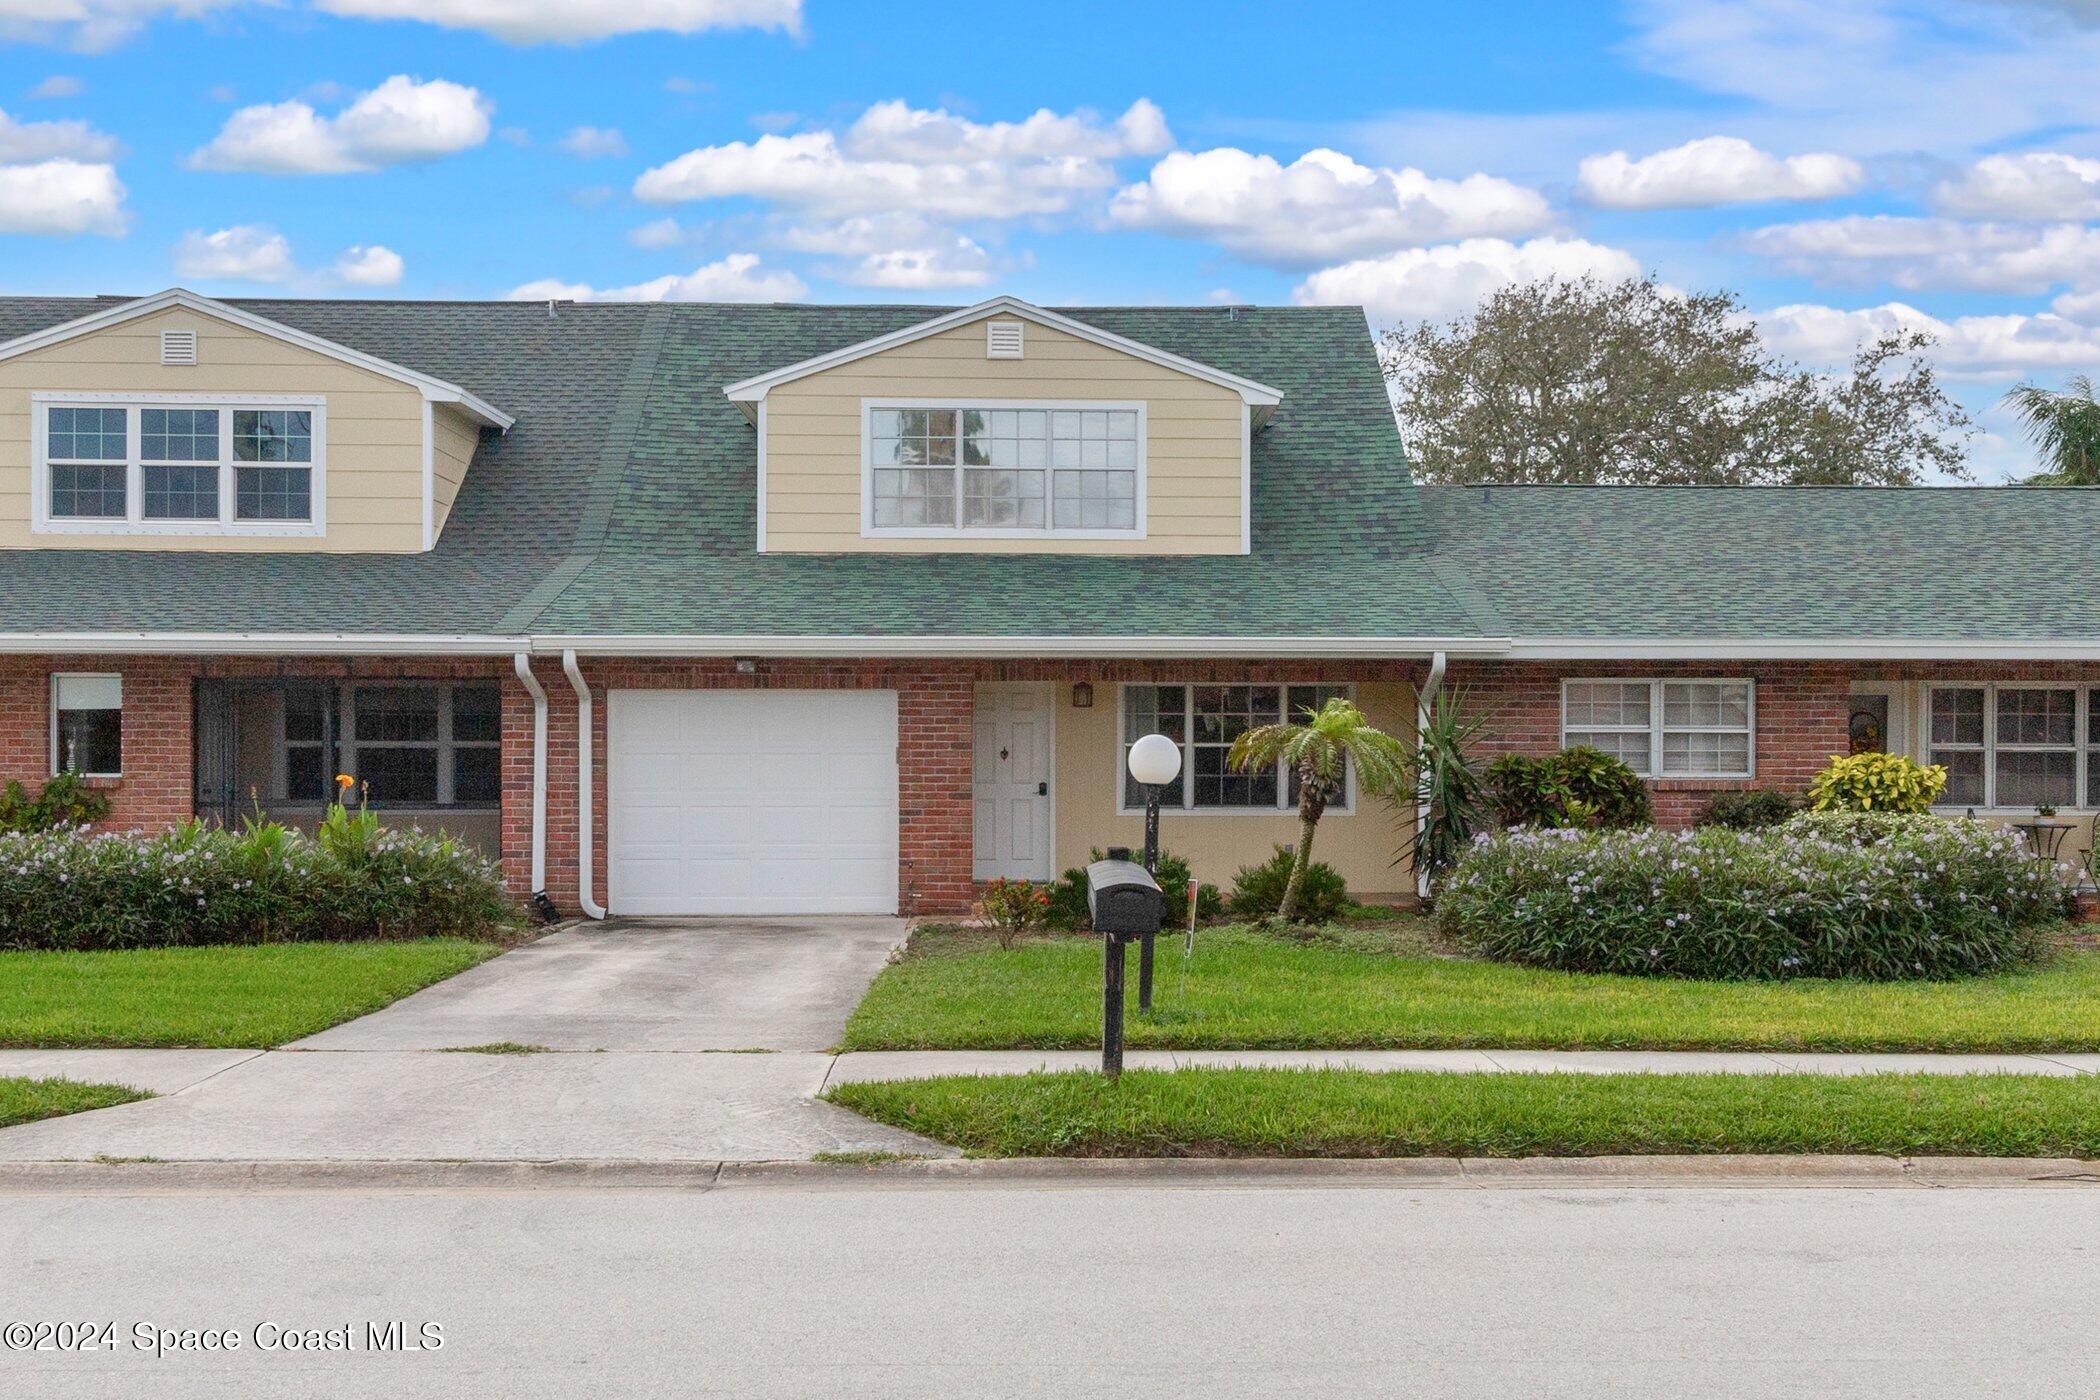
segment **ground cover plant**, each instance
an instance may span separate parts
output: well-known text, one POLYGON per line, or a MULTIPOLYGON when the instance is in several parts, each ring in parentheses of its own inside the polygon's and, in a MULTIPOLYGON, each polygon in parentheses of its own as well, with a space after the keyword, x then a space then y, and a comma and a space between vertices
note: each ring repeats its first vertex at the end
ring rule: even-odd
POLYGON ((2089 1158, 2100 1155, 2100 1078, 2002 1075, 1476 1074, 1331 1070, 1191 1069, 1129 1072, 1113 1083, 1089 1072, 841 1084, 824 1097, 863 1115, 987 1156, 1226 1157, 1590 1156, 1659 1153, 1840 1153, 2089 1158))
POLYGON ((1698 978, 1943 978, 1991 972, 2035 962, 2049 951, 2044 929, 2067 914, 2066 886, 2015 834, 1979 823, 1934 817, 1804 813, 1775 828, 1627 831, 1519 830, 1480 840, 1448 881, 1437 910, 1441 930, 1469 952, 1497 960, 1565 970, 1698 978))
MULTIPOLYGON (((1154 1012, 1129 1011, 1125 1032, 1134 1048, 1460 1048, 2062 1052, 2100 1049, 2100 951, 2068 950, 2035 967, 1958 980, 1891 982, 1849 980, 1715 981, 1565 972, 1458 957, 1434 925, 1416 915, 1375 922, 1345 922, 1290 931, 1230 925, 1201 929, 1186 963, 1180 938, 1161 941, 1154 1012)), ((879 975, 843 1032, 846 1049, 987 1048, 1089 1048, 1100 1044, 1101 950, 1096 939, 1066 936, 1029 937, 1003 953, 989 931, 937 927, 917 929, 905 954, 879 975)))
POLYGON ((520 917, 494 863, 448 837, 412 829, 385 829, 373 813, 338 806, 311 839, 273 822, 256 822, 238 833, 192 821, 157 835, 94 833, 75 827, 0 833, 0 949, 105 949, 350 939, 446 936, 495 937, 517 926, 520 917))
POLYGON ((502 946, 487 940, 435 939, 80 951, 0 951, 0 1047, 268 1047, 286 1043, 373 1011, 498 954, 502 946))

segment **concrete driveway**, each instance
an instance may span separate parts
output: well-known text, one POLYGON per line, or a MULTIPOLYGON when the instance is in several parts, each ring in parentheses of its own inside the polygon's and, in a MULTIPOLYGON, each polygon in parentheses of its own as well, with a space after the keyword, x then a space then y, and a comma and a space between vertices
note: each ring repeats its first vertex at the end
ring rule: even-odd
POLYGON ((622 920, 565 929, 357 1020, 295 1043, 292 1048, 318 1050, 428 1050, 511 1042, 562 1050, 824 1050, 837 1043, 847 1017, 905 932, 904 921, 891 918, 811 918, 768 920, 622 920))
POLYGON ((845 1018, 905 930, 895 919, 641 921, 565 929, 368 1016, 278 1051, 0 1051, 0 1075, 31 1074, 125 1084, 163 1094, 149 1101, 0 1130, 0 1161, 152 1157, 170 1161, 630 1160, 737 1161, 804 1159, 818 1152, 890 1152, 953 1155, 943 1146, 817 1101, 845 1018), (446 1053, 505 1041, 552 1053, 446 1053))

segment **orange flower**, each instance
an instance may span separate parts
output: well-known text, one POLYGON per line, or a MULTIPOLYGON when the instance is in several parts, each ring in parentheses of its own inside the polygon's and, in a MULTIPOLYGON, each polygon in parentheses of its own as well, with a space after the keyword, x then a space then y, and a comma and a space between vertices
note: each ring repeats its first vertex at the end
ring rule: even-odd
POLYGON ((351 775, 344 773, 340 773, 335 776, 334 782, 343 790, 347 791, 355 785, 355 781, 351 775))

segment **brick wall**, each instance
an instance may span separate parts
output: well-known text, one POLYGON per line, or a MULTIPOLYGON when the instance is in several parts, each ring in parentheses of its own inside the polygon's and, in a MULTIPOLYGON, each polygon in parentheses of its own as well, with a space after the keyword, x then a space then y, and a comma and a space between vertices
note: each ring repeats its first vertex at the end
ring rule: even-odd
MULTIPOLYGON (((1493 717, 1482 747, 1489 753, 1549 754, 1560 747, 1561 683, 1564 678, 1748 677, 1756 681, 1755 778, 1746 781, 1665 779, 1651 783, 1656 819, 1667 826, 1695 821, 1715 792, 1769 787, 1798 793, 1832 756, 1847 751, 1851 684, 1858 666, 1817 662, 1572 663, 1452 661, 1446 683, 1464 688, 1475 709, 1493 717)), ((1877 678, 1895 674, 1875 667, 1877 678)))

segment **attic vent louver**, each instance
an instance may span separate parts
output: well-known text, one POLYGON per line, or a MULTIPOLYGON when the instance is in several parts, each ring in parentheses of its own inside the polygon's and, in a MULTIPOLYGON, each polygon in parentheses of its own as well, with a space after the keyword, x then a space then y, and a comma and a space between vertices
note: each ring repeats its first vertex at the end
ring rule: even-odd
POLYGON ((193 365, 197 363, 197 345, 196 332, 192 330, 164 330, 160 336, 161 363, 165 365, 193 365))
POLYGON ((1018 321, 989 321, 987 325, 987 358, 1023 358, 1023 346, 1024 324, 1018 321))

